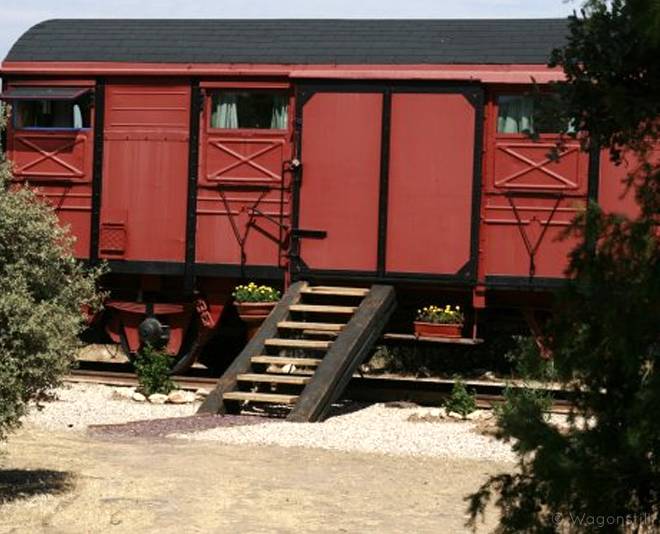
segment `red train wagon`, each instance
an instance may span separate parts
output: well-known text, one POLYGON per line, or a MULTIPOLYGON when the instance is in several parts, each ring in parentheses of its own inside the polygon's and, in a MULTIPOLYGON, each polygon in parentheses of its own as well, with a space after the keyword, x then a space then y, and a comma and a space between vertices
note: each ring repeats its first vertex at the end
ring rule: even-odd
POLYGON ((112 290, 103 319, 107 332, 130 353, 136 351, 153 326, 182 370, 213 337, 240 344, 230 304, 233 285, 248 278, 283 285, 294 279, 394 284, 401 303, 452 301, 469 307, 475 332, 486 311, 539 307, 562 281, 572 241, 557 239, 590 198, 608 209, 629 212, 635 208, 630 198, 621 198, 623 169, 612 166, 607 157, 581 152, 577 142, 569 141, 553 161, 547 156, 557 139, 558 125, 541 124, 535 116, 531 89, 562 78, 562 72, 545 66, 550 51, 565 42, 567 20, 51 20, 32 27, 17 41, 0 67, 4 88, 1 98, 13 106, 5 144, 16 181, 36 186, 76 237, 75 255, 91 264, 105 259, 112 270, 103 283, 112 290), (540 136, 533 142, 527 132, 535 129, 540 136))

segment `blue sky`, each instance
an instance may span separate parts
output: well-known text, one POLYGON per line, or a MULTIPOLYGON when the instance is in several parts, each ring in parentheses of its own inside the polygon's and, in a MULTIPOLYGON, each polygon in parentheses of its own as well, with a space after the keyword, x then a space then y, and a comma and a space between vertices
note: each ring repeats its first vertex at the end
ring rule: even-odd
POLYGON ((243 0, 163 0, 150 2, 145 0, 2 0, 12 6, 2 5, 0 19, 0 58, 4 58, 14 41, 31 26, 40 21, 53 18, 508 18, 538 18, 567 16, 580 6, 578 0, 243 0))

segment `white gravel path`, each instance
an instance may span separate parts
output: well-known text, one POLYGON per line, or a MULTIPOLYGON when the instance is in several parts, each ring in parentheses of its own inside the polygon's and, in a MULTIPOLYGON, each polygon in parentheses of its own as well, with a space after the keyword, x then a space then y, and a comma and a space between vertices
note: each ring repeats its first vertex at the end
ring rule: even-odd
POLYGON ((292 423, 286 422, 235 427, 216 428, 189 434, 171 435, 179 439, 216 441, 227 444, 272 445, 288 447, 301 447, 410 456, 455 457, 513 463, 515 459, 510 446, 478 432, 474 422, 447 420, 428 422, 412 422, 407 420, 411 415, 425 412, 425 408, 394 408, 376 404, 354 412, 333 417, 322 423, 292 423))
POLYGON ((160 418, 189 416, 194 415, 200 403, 176 405, 172 404, 156 405, 145 403, 139 403, 116 395, 115 390, 133 391, 131 388, 121 388, 92 384, 69 384, 56 391, 58 400, 46 403, 41 411, 33 407, 23 422, 51 430, 65 430, 84 431, 89 425, 122 423, 132 421, 160 418))
MULTIPOLYGON (((187 434, 173 434, 169 437, 185 440, 215 441, 227 444, 270 445, 327 449, 341 451, 410 456, 448 457, 505 462, 516 461, 510 446, 480 433, 475 422, 438 419, 431 421, 407 421, 411 416, 428 414, 429 410, 421 407, 401 408, 376 404, 352 412, 332 417, 322 423, 292 423, 281 421, 242 426, 221 427, 187 434)), ((46 403, 43 410, 33 409, 25 420, 26 424, 57 431, 84 431, 90 425, 126 423, 131 421, 190 416, 195 414, 200 403, 180 405, 157 405, 135 402, 116 393, 123 389, 126 396, 129 389, 90 384, 69 384, 57 391, 58 400, 46 403)))

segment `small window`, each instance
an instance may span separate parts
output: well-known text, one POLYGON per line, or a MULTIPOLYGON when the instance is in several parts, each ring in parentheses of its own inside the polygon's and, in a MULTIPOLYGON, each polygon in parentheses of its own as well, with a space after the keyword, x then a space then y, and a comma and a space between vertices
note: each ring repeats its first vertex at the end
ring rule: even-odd
POLYGON ((13 112, 15 119, 15 127, 19 129, 32 128, 61 129, 80 129, 89 128, 91 124, 91 107, 89 98, 84 97, 75 101, 67 100, 20 100, 15 102, 13 112))
POLYGON ((502 95, 497 98, 498 109, 497 132, 507 134, 526 134, 539 133, 556 134, 562 131, 573 131, 572 128, 565 129, 559 118, 549 110, 541 110, 536 98, 530 95, 502 95))
POLYGON ((271 129, 282 130, 287 129, 288 117, 288 96, 284 93, 280 93, 262 91, 244 92, 233 91, 214 94, 212 100, 211 127, 222 129, 271 129))

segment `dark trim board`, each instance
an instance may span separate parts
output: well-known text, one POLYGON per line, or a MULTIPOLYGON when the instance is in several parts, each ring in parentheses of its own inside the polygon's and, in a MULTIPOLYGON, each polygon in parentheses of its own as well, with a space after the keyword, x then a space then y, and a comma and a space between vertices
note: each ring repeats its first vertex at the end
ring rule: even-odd
POLYGON ((108 260, 107 263, 110 269, 110 273, 150 275, 182 276, 184 273, 184 268, 185 264, 181 262, 155 261, 138 261, 108 260))
POLYGON ((534 278, 511 276, 486 276, 485 280, 487 289, 509 289, 516 290, 533 291, 537 290, 542 291, 555 290, 560 289, 565 286, 568 280, 563 278, 532 277, 534 278))
POLYGON ((292 217, 291 274, 295 279, 336 276, 383 283, 389 283, 404 279, 423 282, 448 282, 458 284, 476 284, 478 257, 481 196, 485 88, 479 83, 422 81, 397 83, 380 81, 348 82, 337 80, 300 80, 296 85, 295 149, 297 159, 303 163, 294 180, 292 191, 292 217), (466 265, 454 275, 426 273, 386 273, 389 177, 392 95, 397 93, 440 94, 462 94, 475 109, 474 148, 470 240, 470 256, 466 265), (373 93, 383 95, 383 107, 381 119, 381 145, 377 253, 377 262, 373 272, 331 271, 308 269, 300 255, 302 235, 295 235, 300 223, 301 183, 304 178, 304 163, 302 151, 302 140, 304 128, 303 114, 305 105, 316 93, 373 93))
POLYGON ((389 89, 385 89, 382 98, 381 133, 381 148, 380 171, 379 196, 378 227, 377 252, 377 271, 379 275, 383 275, 386 268, 386 251, 388 220, 389 182, 391 129, 392 97, 392 93, 389 89))
POLYGON ((482 86, 475 95, 473 104, 475 108, 475 129, 473 170, 471 227, 470 236, 470 255, 468 270, 470 280, 476 283, 477 277, 479 254, 479 237, 481 218, 482 170, 484 134, 485 106, 485 91, 482 86))
MULTIPOLYGON (((247 266, 242 268, 237 264, 211 264, 195 263, 194 268, 194 276, 219 276, 239 279, 243 278, 277 280, 284 278, 284 269, 274 266, 247 266)), ((159 275, 168 276, 184 276, 186 264, 182 262, 154 261, 133 261, 109 260, 110 273, 159 275)))
POLYGON ((601 151, 600 147, 595 145, 596 146, 591 147, 589 153, 588 176, 588 198, 594 201, 598 201, 600 180, 600 167, 601 151))
POLYGON ((250 265, 241 267, 239 264, 215 264, 195 263, 194 271, 196 276, 218 276, 242 279, 247 278, 251 279, 270 280, 277 280, 284 279, 285 269, 275 266, 260 266, 250 265))
POLYGON ((438 284, 470 288, 474 286, 474 282, 470 279, 453 275, 438 275, 423 273, 385 273, 381 275, 374 271, 330 270, 308 270, 304 269, 295 273, 294 279, 298 280, 317 281, 329 280, 346 281, 353 281, 367 283, 398 284, 403 283, 438 284))
POLYGON ((99 258, 100 221, 101 201, 103 174, 104 144, 105 91, 105 80, 102 78, 97 79, 94 95, 94 133, 92 189, 92 195, 90 241, 89 257, 92 264, 96 263, 99 258))
POLYGON ((191 295, 194 290, 196 243, 197 199, 197 189, 199 158, 199 143, 200 115, 202 108, 200 100, 201 96, 199 85, 199 80, 194 79, 191 83, 191 97, 189 131, 188 162, 188 191, 186 221, 186 235, 184 281, 184 292, 191 295))

